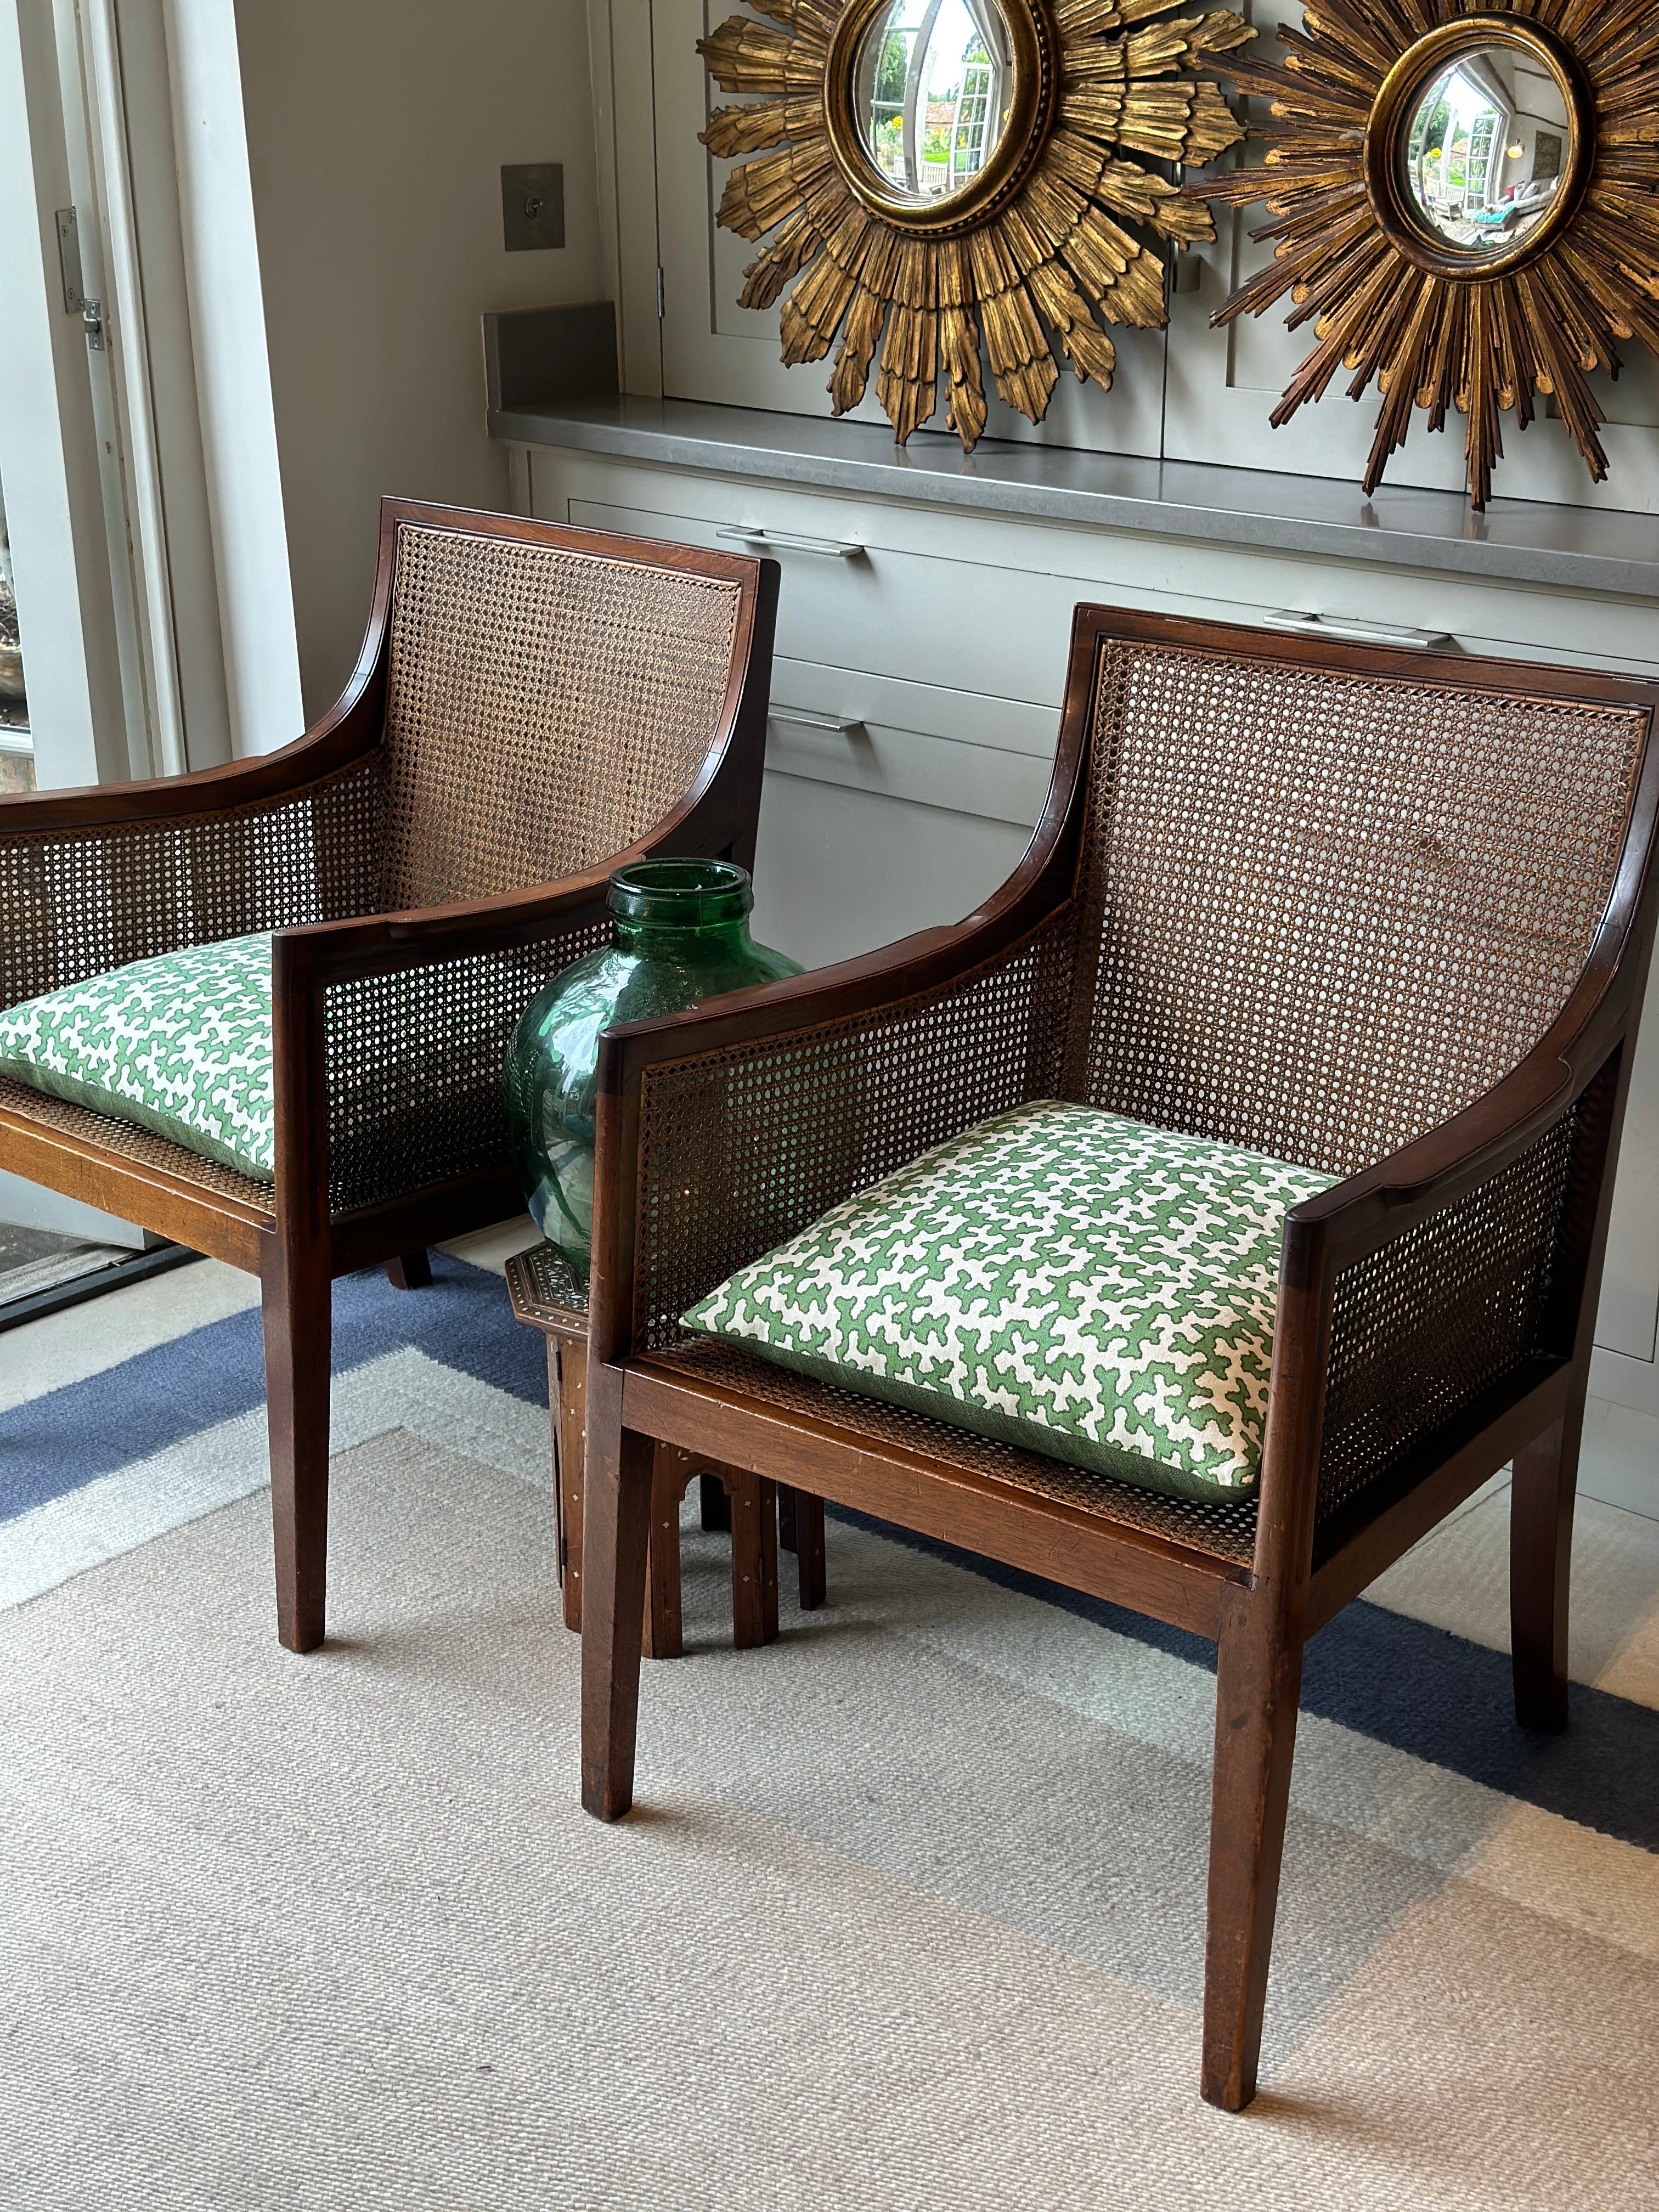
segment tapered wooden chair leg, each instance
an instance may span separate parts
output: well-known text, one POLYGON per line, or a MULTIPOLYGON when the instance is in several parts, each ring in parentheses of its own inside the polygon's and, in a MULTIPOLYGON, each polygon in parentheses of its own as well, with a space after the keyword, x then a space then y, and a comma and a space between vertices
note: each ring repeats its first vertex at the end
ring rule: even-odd
POLYGON ((1574 1408, 1514 1457, 1510 1524, 1510 1588, 1514 1695, 1516 1720, 1523 1727, 1543 1732, 1560 1732, 1568 1721, 1568 1646, 1572 1528, 1583 1412, 1582 1393, 1574 1408))
POLYGON ((1216 1748, 1210 1854, 1201 2090, 1206 2100, 1228 2110, 1242 2110, 1255 2095, 1288 1802, 1301 1669, 1301 1642, 1279 1641, 1253 1628, 1243 1603, 1224 1624, 1218 1649, 1216 1748))
POLYGON ((793 1486, 781 1484, 776 1486, 778 1510, 778 1540, 781 1551, 793 1553, 796 1550, 796 1492, 793 1486))
POLYGON ((582 1651, 582 1803, 586 1811, 608 1822, 622 1817, 632 1804, 648 1533, 652 1506, 653 1447, 650 1439, 621 1427, 619 1402, 611 1419, 594 1401, 593 1376, 589 1376, 590 1418, 586 1451, 582 1651))
POLYGON ((732 1534, 733 1642, 737 1650, 757 1648, 775 1639, 778 1631, 777 1539, 775 1484, 745 1470, 726 1469, 731 1497, 732 1534))
POLYGON ((279 1641, 288 1649, 304 1653, 322 1644, 325 1635, 327 1534, 331 1297, 325 1255, 302 1255, 299 1265, 284 1267, 280 1249, 273 1255, 261 1283, 279 1641))
POLYGON ((584 1346, 549 1339, 550 1402, 555 1409, 556 1507, 564 1621, 568 1629, 579 1633, 582 1626, 584 1454, 586 1354, 584 1346))
POLYGON ((794 1528, 799 1607, 804 1611, 816 1610, 824 1603, 827 1591, 823 1499, 806 1492, 795 1492, 794 1528))
POLYGON ((422 1247, 395 1257, 386 1263, 386 1273, 388 1279, 394 1287, 411 1291, 430 1286, 432 1277, 429 1253, 422 1247))

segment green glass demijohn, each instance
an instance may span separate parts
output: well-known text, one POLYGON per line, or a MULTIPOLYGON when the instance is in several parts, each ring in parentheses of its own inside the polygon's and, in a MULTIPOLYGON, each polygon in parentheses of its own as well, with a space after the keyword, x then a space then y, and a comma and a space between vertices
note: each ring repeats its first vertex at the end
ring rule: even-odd
POLYGON ((753 902, 750 874, 730 861, 672 859, 640 861, 617 871, 611 878, 607 903, 615 918, 615 941, 564 969, 537 994, 520 1019, 509 1048, 502 1077, 510 1141, 531 1212, 544 1237, 560 1249, 576 1275, 586 1278, 592 1236, 595 1080, 600 1035, 607 1027, 682 1010, 720 994, 801 973, 799 964, 752 941, 746 920, 753 902))

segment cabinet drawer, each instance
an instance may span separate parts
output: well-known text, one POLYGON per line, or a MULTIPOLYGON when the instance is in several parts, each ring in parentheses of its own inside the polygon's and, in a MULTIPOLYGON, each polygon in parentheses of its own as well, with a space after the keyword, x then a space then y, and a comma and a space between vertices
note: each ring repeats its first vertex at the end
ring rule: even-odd
POLYGON ((589 527, 716 548, 769 553, 782 568, 775 649, 787 658, 873 673, 927 685, 1059 706, 1063 691, 1073 609, 1092 588, 1079 580, 991 566, 974 558, 954 560, 848 538, 816 539, 819 547, 855 544, 860 549, 847 556, 804 542, 753 542, 720 534, 736 526, 704 518, 571 499, 569 520, 589 527))
POLYGON ((857 542, 868 550, 837 581, 824 574, 831 557, 781 543, 775 550, 784 573, 779 651, 964 689, 1058 703, 1072 606, 1087 601, 1254 623, 1281 608, 1450 634, 1455 649, 1659 676, 1659 654, 1651 602, 1485 578, 1158 535, 1155 530, 1108 530, 798 490, 795 487, 540 449, 533 456, 534 511, 551 517, 689 543, 732 545, 719 531, 751 525, 824 543, 857 542))
POLYGON ((1035 827, 1047 794, 1059 723, 1053 709, 781 658, 775 663, 767 753, 768 769, 798 778, 836 784, 939 810, 1035 827))
POLYGON ((958 921, 977 907, 1013 872, 1029 842, 1030 830, 1017 824, 936 808, 848 786, 768 769, 761 808, 755 874, 754 934, 811 969, 868 952, 923 929, 958 921))

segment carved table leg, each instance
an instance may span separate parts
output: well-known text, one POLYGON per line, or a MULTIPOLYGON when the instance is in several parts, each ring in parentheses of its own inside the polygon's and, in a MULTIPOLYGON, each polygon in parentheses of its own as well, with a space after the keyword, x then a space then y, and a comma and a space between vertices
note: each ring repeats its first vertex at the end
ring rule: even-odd
POLYGON ((560 1559, 565 1626, 580 1633, 582 1621, 583 1512, 585 1480, 584 1445, 586 1355, 584 1345, 550 1340, 550 1403, 556 1407, 560 1559))
POLYGON ((824 1504, 822 1498, 806 1492, 795 1492, 795 1528, 799 1601, 801 1611, 811 1611, 823 1606, 827 1587, 825 1549, 824 1504))
POLYGON ((778 1632, 777 1540, 775 1486, 771 1481, 743 1469, 723 1470, 731 1497, 732 1525, 733 1641, 738 1650, 757 1648, 775 1639, 778 1632))
POLYGON ((653 1458, 651 1521, 647 1557, 643 1650, 647 1656, 662 1660, 684 1656, 679 1522, 680 1504, 691 1474, 685 1455, 670 1444, 658 1442, 653 1458))

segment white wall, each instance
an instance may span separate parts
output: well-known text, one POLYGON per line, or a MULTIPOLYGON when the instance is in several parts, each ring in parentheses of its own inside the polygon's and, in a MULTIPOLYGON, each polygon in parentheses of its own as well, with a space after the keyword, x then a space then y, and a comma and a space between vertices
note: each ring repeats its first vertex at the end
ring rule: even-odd
POLYGON ((338 694, 360 647, 370 597, 379 497, 387 492, 497 509, 507 504, 505 459, 485 434, 480 318, 486 310, 601 297, 591 95, 584 0, 236 0, 235 13, 289 557, 307 710, 313 718, 338 694), (567 246, 561 251, 507 254, 501 249, 501 165, 556 160, 564 163, 567 246))

